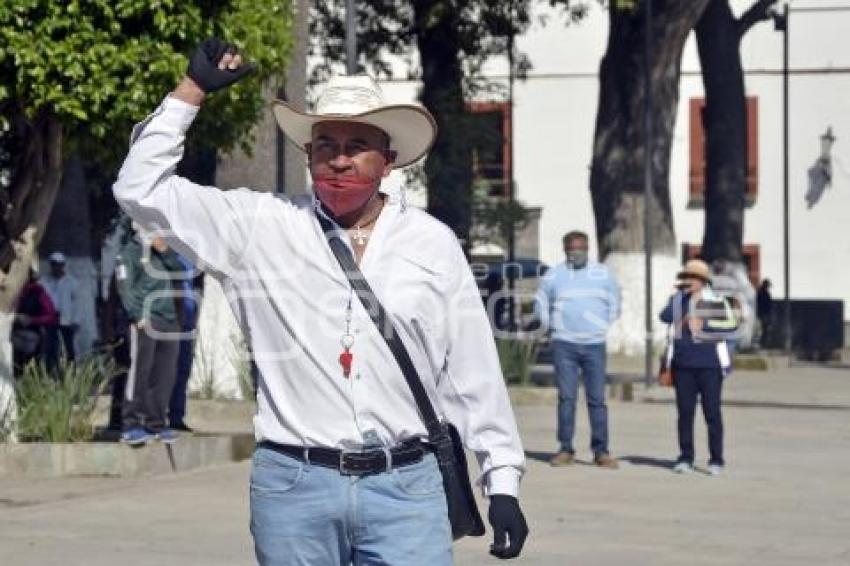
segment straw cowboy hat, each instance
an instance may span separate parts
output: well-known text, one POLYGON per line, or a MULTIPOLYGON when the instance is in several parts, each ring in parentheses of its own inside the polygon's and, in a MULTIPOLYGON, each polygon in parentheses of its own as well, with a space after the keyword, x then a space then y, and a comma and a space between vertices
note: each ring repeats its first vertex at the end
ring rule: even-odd
POLYGON ((711 275, 709 267, 706 262, 698 259, 691 259, 686 262, 684 268, 677 275, 677 279, 682 279, 690 277, 693 277, 701 279, 706 282, 711 282, 711 275))
POLYGON ((427 153, 434 141, 437 131, 435 120, 423 106, 409 104, 387 104, 377 83, 367 75, 343 75, 331 78, 317 101, 315 113, 311 114, 299 111, 284 101, 276 100, 272 103, 274 115, 282 131, 303 151, 305 144, 311 141, 313 126, 319 122, 343 120, 371 125, 387 133, 390 139, 390 149, 396 152, 395 167, 402 167, 414 162, 427 153))

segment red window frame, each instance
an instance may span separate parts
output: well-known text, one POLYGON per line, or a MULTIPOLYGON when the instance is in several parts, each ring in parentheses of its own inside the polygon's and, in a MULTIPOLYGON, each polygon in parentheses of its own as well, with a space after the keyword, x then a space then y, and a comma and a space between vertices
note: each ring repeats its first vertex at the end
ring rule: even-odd
MULTIPOLYGON (((689 108, 690 154, 689 181, 689 198, 688 207, 693 208, 701 208, 704 204, 706 160, 705 149, 705 132, 703 122, 703 114, 705 107, 705 98, 691 98, 689 108)), ((747 126, 747 149, 746 202, 747 206, 751 206, 756 202, 758 194, 758 97, 751 96, 746 98, 747 126)))
POLYGON ((509 195, 512 176, 511 144, 512 138, 511 102, 495 102, 491 101, 485 102, 467 102, 467 111, 473 114, 480 113, 490 113, 499 112, 502 116, 502 131, 503 147, 502 152, 503 174, 503 196, 507 198, 509 195))

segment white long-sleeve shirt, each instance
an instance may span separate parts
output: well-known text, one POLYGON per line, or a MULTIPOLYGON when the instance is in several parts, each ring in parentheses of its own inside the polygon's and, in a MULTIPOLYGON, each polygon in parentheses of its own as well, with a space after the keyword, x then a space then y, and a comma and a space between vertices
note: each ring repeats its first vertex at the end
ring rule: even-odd
MULTIPOLYGON (((258 409, 254 422, 256 439, 288 444, 357 449, 376 440, 390 446, 412 436, 428 436, 400 369, 374 324, 356 297, 351 298, 350 285, 329 248, 317 220, 315 200, 311 195, 290 199, 281 195, 242 189, 227 191, 197 185, 173 173, 182 156, 185 135, 199 108, 168 97, 152 115, 134 129, 129 153, 113 188, 116 199, 135 220, 148 229, 165 230, 169 244, 220 280, 259 368, 258 409), (346 321, 346 305, 352 298, 353 361, 350 378, 344 377, 339 358, 346 321)), ((424 212, 389 198, 375 225, 359 266, 405 342, 435 409, 458 428, 466 446, 477 454, 485 492, 517 495, 525 458, 502 375, 490 326, 471 272, 453 232, 424 212)), ((338 230, 343 240, 351 245, 345 230, 338 230)))

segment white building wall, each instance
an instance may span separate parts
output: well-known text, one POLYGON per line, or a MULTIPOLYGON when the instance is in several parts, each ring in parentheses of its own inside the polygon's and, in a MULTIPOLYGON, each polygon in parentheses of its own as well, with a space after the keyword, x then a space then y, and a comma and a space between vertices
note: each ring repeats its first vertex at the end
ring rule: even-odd
MULTIPOLYGON (((850 256, 850 230, 846 230, 850 202, 850 52, 847 48, 850 11, 838 13, 792 13, 791 18, 791 247, 791 293, 794 298, 832 298, 850 301, 850 270, 843 261, 850 256), (807 171, 820 153, 819 137, 831 125, 838 139, 833 150, 834 184, 812 210, 806 210, 807 171)), ((518 47, 530 56, 534 66, 527 81, 515 83, 514 145, 517 197, 527 205, 543 207, 540 225, 540 258, 549 264, 562 261, 561 236, 571 228, 595 233, 589 186, 589 171, 598 97, 598 67, 606 45, 608 24, 606 11, 594 5, 585 21, 567 27, 547 2, 540 2, 536 14, 550 16, 547 26, 535 22, 528 34, 518 39, 518 47)), ((760 245, 761 274, 774 282, 774 296, 781 296, 784 288, 782 218, 783 157, 782 86, 782 35, 774 31, 772 22, 762 22, 743 39, 742 48, 747 94, 759 98, 759 180, 757 201, 745 214, 745 243, 760 245)), ((694 36, 687 43, 682 65, 681 98, 672 151, 670 185, 677 243, 702 243, 704 210, 688 209, 689 133, 689 99, 704 96, 694 36)), ((386 97, 393 101, 415 100, 419 86, 413 81, 384 82, 386 97)), ((488 76, 503 77, 508 69, 504 61, 494 61, 487 69, 488 76)), ((738 13, 751 4, 750 0, 732 0, 733 7, 738 13)), ((822 5, 815 0, 793 2, 795 8, 822 5)))
MULTIPOLYGON (((841 13, 791 13, 790 147, 791 293, 793 298, 825 298, 850 300, 850 270, 837 260, 850 254, 850 233, 844 228, 850 204, 850 111, 850 53, 847 49, 846 35, 850 20, 850 11, 841 13), (820 137, 831 125, 839 139, 833 149, 834 185, 811 210, 807 210, 804 196, 808 187, 807 170, 820 154, 820 137), (830 74, 807 71, 834 69, 830 74)), ((761 274, 774 282, 774 296, 781 296, 784 288, 783 265, 783 155, 782 34, 774 31, 772 22, 765 22, 752 29, 742 42, 747 94, 759 98, 759 180, 757 201, 745 214, 745 243, 759 244, 761 252, 761 274)), ((698 243, 702 240, 703 210, 686 210, 689 157, 688 99, 704 96, 695 43, 692 37, 683 64, 682 96, 676 134, 671 181, 677 236, 681 242, 698 243)), ((794 2, 793 7, 816 6, 818 2, 794 2)), ((750 2, 736 0, 732 3, 739 9, 750 2)))

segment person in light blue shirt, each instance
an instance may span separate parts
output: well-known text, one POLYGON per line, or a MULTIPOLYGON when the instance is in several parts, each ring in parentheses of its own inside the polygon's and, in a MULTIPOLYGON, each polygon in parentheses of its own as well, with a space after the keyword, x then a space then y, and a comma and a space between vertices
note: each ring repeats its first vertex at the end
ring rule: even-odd
POLYGON ((558 429, 559 451, 549 462, 554 466, 573 464, 575 451, 573 445, 576 404, 579 376, 584 380, 591 430, 591 447, 596 465, 612 469, 618 468, 617 461, 609 455, 607 406, 605 400, 606 362, 606 338, 609 327, 620 315, 620 290, 615 278, 604 265, 588 262, 588 235, 582 232, 572 231, 565 235, 563 241, 566 261, 550 270, 544 277, 536 294, 535 311, 543 329, 551 333, 553 358, 559 395, 558 412, 558 429))

